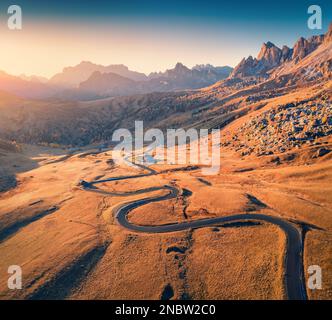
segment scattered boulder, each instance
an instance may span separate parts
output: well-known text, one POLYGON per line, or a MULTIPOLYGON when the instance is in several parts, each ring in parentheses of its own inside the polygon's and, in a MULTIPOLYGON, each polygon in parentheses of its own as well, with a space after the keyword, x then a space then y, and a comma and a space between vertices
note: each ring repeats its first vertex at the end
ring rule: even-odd
POLYGON ((331 150, 325 148, 321 148, 317 151, 316 156, 317 157, 322 157, 331 152, 331 150))
MULTIPOLYGON (((257 156, 263 156, 289 152, 295 148, 299 149, 303 145, 315 145, 318 138, 328 136, 332 134, 332 123, 331 119, 332 109, 332 105, 322 97, 318 97, 313 100, 304 100, 277 106, 266 111, 252 118, 246 123, 240 127, 238 131, 241 135, 234 135, 232 138, 232 147, 244 157, 253 153, 257 156)), ((325 155, 327 151, 321 151, 317 157, 325 155)))

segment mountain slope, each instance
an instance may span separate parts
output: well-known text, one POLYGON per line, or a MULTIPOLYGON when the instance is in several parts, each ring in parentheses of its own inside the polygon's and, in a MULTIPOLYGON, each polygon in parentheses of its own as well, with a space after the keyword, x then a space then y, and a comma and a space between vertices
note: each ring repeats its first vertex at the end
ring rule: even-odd
POLYGON ((139 81, 143 81, 148 79, 145 74, 129 70, 127 66, 121 65, 113 65, 105 66, 99 65, 86 61, 82 61, 81 63, 73 67, 68 67, 64 68, 62 72, 55 75, 49 80, 50 83, 67 87, 76 87, 82 82, 86 81, 93 73, 97 71, 101 73, 114 73, 132 80, 139 81))
MULTIPOLYGON (((332 24, 331 24, 327 33, 323 36, 319 36, 318 40, 319 45, 317 47, 316 44, 309 46, 309 53, 303 53, 303 51, 298 51, 300 52, 297 56, 298 58, 293 59, 288 62, 281 65, 277 68, 271 73, 271 77, 276 77, 288 74, 291 74, 293 77, 293 81, 297 79, 305 80, 310 81, 315 80, 321 78, 331 79, 332 73, 332 24)), ((302 38, 296 43, 303 42, 302 38)), ((306 43, 312 43, 312 40, 306 43)))
POLYGON ((282 66, 291 62, 296 64, 313 52, 323 44, 329 42, 329 39, 331 31, 331 25, 326 35, 313 36, 307 39, 301 37, 295 44, 293 48, 289 48, 285 46, 281 49, 270 42, 264 43, 256 59, 251 56, 245 58, 236 66, 230 76, 232 78, 260 77, 264 78, 268 78, 271 73, 271 70, 282 66))
POLYGON ((164 73, 155 73, 149 75, 149 80, 141 81, 129 81, 129 78, 116 79, 115 73, 106 73, 96 72, 78 86, 78 90, 74 89, 66 92, 62 97, 77 99, 86 99, 88 100, 107 97, 126 95, 141 94, 155 92, 164 92, 180 90, 196 89, 208 86, 218 81, 227 77, 232 69, 229 67, 215 67, 208 65, 197 66, 192 69, 188 68, 181 63, 177 63, 173 69, 166 70, 164 73))
POLYGON ((164 72, 154 73, 149 74, 149 78, 153 80, 166 81, 172 81, 174 82, 173 86, 176 86, 180 88, 197 88, 202 87, 207 84, 211 84, 222 79, 227 78, 232 70, 232 68, 227 66, 221 67, 215 67, 209 64, 205 65, 197 65, 190 69, 181 63, 177 63, 173 69, 169 69, 164 72))
POLYGON ((89 92, 96 95, 100 96, 104 95, 107 96, 126 95, 128 91, 128 87, 135 86, 136 82, 130 79, 119 75, 114 73, 101 73, 96 71, 85 81, 79 84, 79 90, 89 92))
POLYGON ((36 98, 40 99, 47 98, 59 92, 59 88, 55 86, 50 85, 43 83, 39 81, 25 80, 19 77, 14 76, 6 73, 0 70, 0 90, 8 92, 22 97, 31 98, 36 98))
MULTIPOLYGON (((232 122, 253 112, 257 112, 266 106, 293 103, 303 100, 306 108, 309 102, 318 106, 331 97, 331 73, 332 67, 331 26, 319 46, 300 60, 290 58, 292 49, 284 49, 288 58, 282 63, 278 62, 285 55, 268 42, 259 55, 260 66, 278 65, 266 71, 264 77, 253 76, 252 79, 230 77, 200 90, 142 94, 86 102, 70 101, 36 101, 7 96, 0 98, 0 137, 8 140, 14 139, 20 142, 39 143, 57 143, 63 145, 83 145, 110 139, 115 129, 120 128, 133 129, 135 120, 143 120, 145 128, 155 127, 164 130, 168 128, 223 128, 232 122)), ((178 63, 175 68, 168 70, 167 77, 140 82, 141 87, 136 87, 138 82, 113 74, 94 73, 90 80, 82 84, 80 90, 85 93, 91 87, 104 95, 111 88, 109 84, 113 81, 113 95, 115 88, 129 88, 133 91, 150 89, 150 84, 155 89, 175 87, 189 79, 193 85, 197 79, 191 76, 203 71, 190 69, 178 63)), ((330 123, 328 119, 323 121, 330 123)))

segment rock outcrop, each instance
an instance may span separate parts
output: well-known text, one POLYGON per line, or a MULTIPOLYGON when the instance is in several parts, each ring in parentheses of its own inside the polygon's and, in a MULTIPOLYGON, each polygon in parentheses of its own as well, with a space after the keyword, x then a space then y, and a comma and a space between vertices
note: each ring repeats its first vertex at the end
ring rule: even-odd
POLYGON ((246 59, 244 58, 234 69, 229 78, 261 77, 268 77, 272 70, 279 67, 287 62, 292 61, 296 64, 317 49, 320 45, 332 42, 332 23, 331 23, 327 32, 325 35, 316 35, 306 39, 302 37, 296 42, 293 48, 290 48, 284 45, 281 49, 270 42, 264 43, 256 59, 250 56, 246 59))
POLYGON ((246 59, 245 58, 236 66, 231 74, 232 78, 241 77, 265 76, 268 71, 280 65, 280 63, 289 60, 291 49, 285 46, 281 49, 276 46, 271 42, 263 43, 263 45, 256 59, 250 56, 246 59))
POLYGON ((314 36, 308 39, 306 39, 302 37, 295 43, 292 56, 292 61, 293 59, 296 63, 297 62, 305 57, 316 49, 322 43, 324 39, 324 35, 319 35, 321 36, 314 36))
POLYGON ((329 28, 324 38, 324 43, 331 43, 332 41, 332 23, 330 23, 329 28))

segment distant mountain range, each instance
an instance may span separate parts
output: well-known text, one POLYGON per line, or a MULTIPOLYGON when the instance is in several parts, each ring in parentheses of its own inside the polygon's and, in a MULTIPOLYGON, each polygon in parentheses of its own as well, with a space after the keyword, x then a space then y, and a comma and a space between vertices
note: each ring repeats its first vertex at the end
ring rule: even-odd
POLYGON ((62 72, 55 75, 49 80, 49 83, 54 85, 66 87, 70 88, 74 87, 78 87, 81 82, 88 80, 91 75, 96 72, 105 73, 114 73, 123 77, 131 79, 135 81, 143 81, 149 79, 145 74, 129 70, 127 66, 123 65, 110 65, 108 66, 98 65, 88 61, 82 61, 81 63, 73 67, 68 67, 64 68, 62 72))
POLYGON ((138 94, 156 92, 163 92, 190 89, 198 89, 212 84, 219 80, 227 78, 232 70, 230 67, 214 67, 210 65, 198 66, 190 69, 178 62, 175 67, 164 72, 152 73, 149 76, 128 70, 126 66, 115 66, 103 67, 85 62, 83 62, 77 66, 72 68, 66 68, 62 74, 58 74, 49 81, 59 86, 67 83, 78 84, 77 87, 68 88, 65 92, 60 93, 61 97, 75 100, 86 99, 88 100, 116 96, 138 94), (78 83, 79 77, 82 81, 78 83))
POLYGON ((166 92, 197 89, 207 87, 214 84, 218 86, 221 80, 223 88, 236 83, 241 87, 270 79, 279 78, 279 84, 282 75, 290 75, 282 78, 283 82, 288 81, 309 80, 330 75, 331 63, 329 48, 332 36, 332 27, 330 26, 328 32, 324 35, 313 36, 307 39, 301 37, 292 48, 285 46, 280 48, 269 41, 263 44, 258 56, 245 58, 233 69, 227 66, 221 67, 215 67, 211 65, 197 65, 190 69, 181 63, 177 63, 174 68, 161 72, 153 72, 148 75, 130 70, 126 65, 114 65, 104 66, 85 61, 75 66, 64 68, 62 72, 55 75, 50 80, 34 76, 28 77, 24 75, 17 77, 0 71, 0 90, 25 98, 34 99, 75 100, 91 100, 119 96, 126 96, 156 92, 166 92), (307 57, 311 57, 309 63, 307 57))
POLYGON ((208 86, 222 79, 227 78, 232 70, 232 67, 215 67, 211 65, 198 65, 191 69, 188 68, 181 63, 177 63, 175 67, 164 72, 152 73, 148 76, 142 73, 129 70, 127 66, 121 65, 114 65, 104 66, 95 64, 86 60, 75 66, 64 68, 62 72, 55 75, 49 80, 41 77, 21 75, 20 77, 10 75, 0 71, 0 90, 6 91, 24 98, 42 99, 49 98, 65 100, 92 100, 100 98, 156 92, 164 92, 177 90, 196 89, 208 86))
POLYGON ((53 86, 35 79, 27 79, 26 76, 20 77, 7 74, 6 72, 0 71, 0 90, 8 92, 24 98, 34 98, 43 99, 51 97, 57 94, 61 90, 55 86, 53 86))
MULTIPOLYGON (((222 128, 237 119, 249 113, 258 111, 262 108, 270 108, 270 104, 284 105, 286 100, 290 105, 313 104, 322 105, 322 101, 330 103, 331 99, 332 73, 332 24, 325 35, 306 39, 301 38, 293 48, 278 48, 270 42, 265 43, 257 57, 244 59, 231 73, 227 78, 215 81, 220 77, 224 77, 223 68, 218 68, 207 65, 197 66, 190 69, 179 63, 173 68, 162 73, 152 74, 139 81, 111 72, 106 73, 96 70, 74 88, 65 88, 57 84, 29 81, 0 72, 0 138, 29 143, 40 143, 79 146, 102 141, 109 141, 116 128, 127 128, 133 131, 134 121, 143 119, 145 128, 159 128, 163 130, 170 128, 222 128), (46 92, 62 99, 27 99, 21 97, 25 95, 43 96, 46 92), (90 99, 94 97, 111 97, 92 101, 82 101, 64 100, 64 96, 70 97, 70 93, 75 100, 90 99), (201 90, 182 90, 189 87, 193 88, 203 86, 201 90), (153 93, 145 93, 152 89, 153 93)), ((309 125, 314 120, 329 123, 329 118, 318 118, 318 112, 315 119, 306 119, 309 125)))

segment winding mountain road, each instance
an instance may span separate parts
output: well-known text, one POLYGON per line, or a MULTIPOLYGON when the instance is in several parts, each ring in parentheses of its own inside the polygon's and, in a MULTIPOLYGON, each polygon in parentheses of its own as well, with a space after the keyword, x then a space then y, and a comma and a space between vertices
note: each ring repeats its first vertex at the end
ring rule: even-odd
POLYGON ((128 219, 128 213, 134 209, 149 203, 162 201, 177 198, 180 194, 180 190, 176 187, 167 185, 160 187, 153 187, 130 192, 110 192, 99 189, 94 186, 97 184, 115 181, 139 178, 156 175, 158 172, 144 165, 131 162, 132 164, 149 172, 136 175, 128 176, 123 176, 89 182, 82 181, 81 184, 84 190, 100 193, 105 195, 130 196, 128 195, 142 194, 153 191, 164 190, 168 192, 164 195, 144 198, 139 200, 135 200, 121 205, 114 209, 114 215, 120 225, 125 228, 134 232, 153 233, 162 233, 173 232, 218 225, 230 222, 249 221, 249 220, 262 221, 276 225, 285 233, 287 241, 286 248, 286 253, 284 258, 285 272, 285 276, 284 281, 288 299, 293 300, 307 300, 303 270, 303 246, 301 233, 293 224, 286 220, 278 217, 262 214, 256 214, 252 213, 203 219, 185 222, 152 226, 132 224, 128 219))

